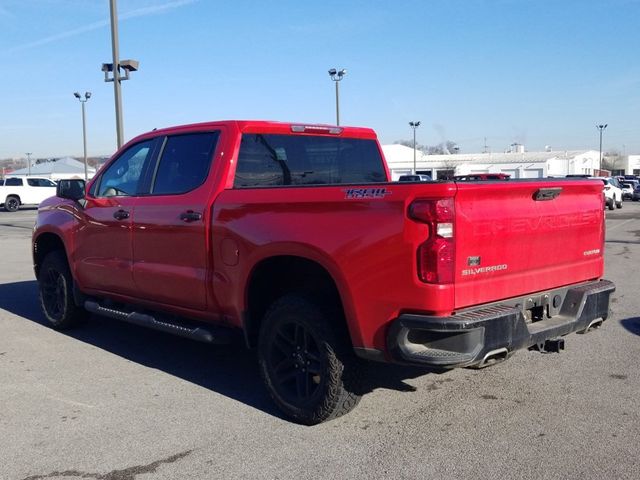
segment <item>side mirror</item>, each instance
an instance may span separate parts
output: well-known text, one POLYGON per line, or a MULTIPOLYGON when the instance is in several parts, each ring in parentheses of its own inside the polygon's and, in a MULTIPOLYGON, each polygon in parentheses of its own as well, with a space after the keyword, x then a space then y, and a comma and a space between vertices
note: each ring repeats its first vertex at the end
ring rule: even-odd
POLYGON ((59 180, 56 188, 56 196, 62 198, 78 201, 85 198, 85 181, 80 179, 63 179, 59 180))

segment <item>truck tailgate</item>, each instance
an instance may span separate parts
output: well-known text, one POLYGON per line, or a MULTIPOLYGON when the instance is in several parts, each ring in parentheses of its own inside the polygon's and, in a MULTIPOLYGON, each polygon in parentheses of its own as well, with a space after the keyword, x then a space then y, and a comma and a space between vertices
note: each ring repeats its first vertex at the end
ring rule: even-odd
POLYGON ((457 309, 531 293, 601 277, 603 273, 604 218, 601 182, 589 180, 533 181, 459 183, 455 199, 455 265, 455 308, 457 309))

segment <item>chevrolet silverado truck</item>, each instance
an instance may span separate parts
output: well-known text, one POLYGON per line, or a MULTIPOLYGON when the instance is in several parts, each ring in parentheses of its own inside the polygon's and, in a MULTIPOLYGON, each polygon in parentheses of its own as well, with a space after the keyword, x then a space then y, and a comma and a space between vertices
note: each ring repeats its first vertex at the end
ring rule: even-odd
POLYGON ((521 348, 556 352, 564 347, 564 335, 597 327, 609 316, 609 298, 615 286, 602 278, 605 229, 601 181, 568 179, 461 182, 392 182, 373 129, 255 121, 222 121, 155 130, 135 138, 119 150, 87 185, 77 180, 59 181, 57 196, 41 203, 33 235, 33 259, 42 310, 50 325, 61 330, 78 325, 92 313, 214 344, 228 343, 236 335, 256 350, 261 374, 274 401, 293 421, 313 425, 346 413, 358 403, 362 389, 358 387, 360 359, 442 369, 491 365, 521 348))

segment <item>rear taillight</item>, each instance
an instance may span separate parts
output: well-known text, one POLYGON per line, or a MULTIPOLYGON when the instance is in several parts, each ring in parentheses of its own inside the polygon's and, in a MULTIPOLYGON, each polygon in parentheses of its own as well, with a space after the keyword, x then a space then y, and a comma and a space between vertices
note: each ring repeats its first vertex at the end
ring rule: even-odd
POLYGON ((413 220, 427 225, 429 229, 427 240, 419 246, 417 253, 417 267, 419 279, 426 283, 435 283, 440 284, 453 283, 454 279, 455 248, 454 237, 454 218, 455 214, 453 197, 443 199, 422 199, 416 200, 409 205, 408 216, 413 220))

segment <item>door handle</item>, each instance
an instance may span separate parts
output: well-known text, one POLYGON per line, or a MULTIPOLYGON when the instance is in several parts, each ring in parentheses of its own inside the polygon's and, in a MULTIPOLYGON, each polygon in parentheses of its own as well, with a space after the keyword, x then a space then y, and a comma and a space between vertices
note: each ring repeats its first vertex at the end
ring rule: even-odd
POLYGON ((129 218, 130 215, 129 212, 121 209, 113 213, 113 217, 118 220, 123 220, 129 218))
POLYGON ((180 215, 180 219, 184 221, 184 222, 188 222, 197 221, 202 219, 202 217, 201 213, 195 212, 191 210, 187 210, 189 211, 183 212, 180 215))

